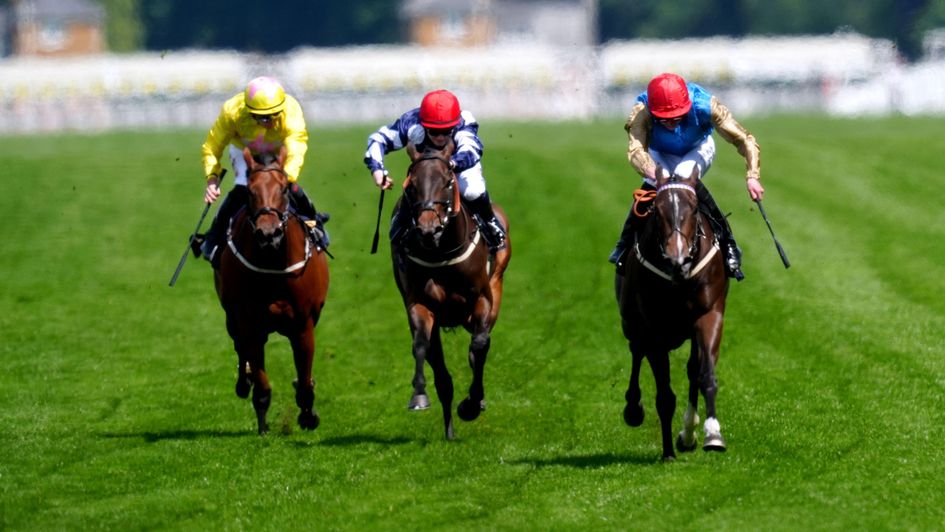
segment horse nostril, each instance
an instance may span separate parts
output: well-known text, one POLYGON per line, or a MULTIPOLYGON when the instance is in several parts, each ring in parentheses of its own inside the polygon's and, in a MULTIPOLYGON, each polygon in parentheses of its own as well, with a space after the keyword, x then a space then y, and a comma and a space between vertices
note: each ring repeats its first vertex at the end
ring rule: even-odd
POLYGON ((437 234, 442 233, 444 229, 445 228, 441 225, 437 225, 434 230, 434 233, 437 234))

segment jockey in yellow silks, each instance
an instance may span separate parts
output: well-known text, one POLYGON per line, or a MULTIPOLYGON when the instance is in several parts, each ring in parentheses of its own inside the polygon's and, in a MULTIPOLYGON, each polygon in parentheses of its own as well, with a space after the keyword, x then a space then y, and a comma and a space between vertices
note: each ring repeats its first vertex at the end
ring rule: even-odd
POLYGON ((202 147, 202 161, 206 178, 205 203, 213 203, 220 195, 220 174, 224 149, 229 157, 234 176, 234 186, 221 204, 210 228, 202 240, 200 249, 204 257, 216 266, 219 258, 219 248, 226 224, 248 202, 247 165, 243 157, 243 149, 248 148, 255 157, 265 155, 278 156, 282 146, 286 148, 284 167, 290 186, 290 198, 293 207, 301 217, 313 220, 318 219, 314 205, 297 182, 303 165, 307 147, 308 136, 305 119, 299 102, 286 92, 278 81, 270 77, 258 77, 249 82, 245 89, 225 102, 202 147))

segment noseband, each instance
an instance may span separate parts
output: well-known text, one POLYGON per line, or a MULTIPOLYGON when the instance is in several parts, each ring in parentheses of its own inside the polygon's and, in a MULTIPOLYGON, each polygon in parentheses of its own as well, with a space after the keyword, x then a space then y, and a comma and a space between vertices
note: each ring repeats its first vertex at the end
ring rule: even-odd
MULTIPOLYGON (((656 194, 657 198, 661 193, 676 190, 683 190, 691 193, 698 199, 696 188, 690 185, 673 181, 670 181, 657 189, 656 194)), ((701 236, 702 230, 700 219, 696 217, 697 227, 696 235, 691 239, 687 256, 693 260, 697 251, 697 245, 699 236, 701 236)), ((674 203, 673 215, 671 219, 673 227, 673 233, 678 233, 685 239, 686 237, 680 228, 680 220, 678 214, 677 199, 674 195, 671 199, 674 203)), ((665 251, 665 241, 660 245, 663 250, 663 255, 666 256, 665 251)), ((693 216, 698 215, 694 211, 693 216)))
MULTIPOLYGON (((262 216, 268 214, 274 214, 280 219, 280 228, 285 230, 290 213, 288 209, 282 210, 270 207, 262 207, 252 213, 249 217, 249 222, 254 231, 258 220, 262 216)), ((269 165, 255 169, 248 174, 247 178, 255 174, 267 171, 273 171, 278 172, 287 177, 286 173, 281 167, 269 165)), ((286 205, 289 205, 288 194, 288 184, 283 191, 283 196, 286 196, 286 205)))
POLYGON ((450 165, 448 160, 438 155, 422 156, 412 163, 408 170, 408 174, 412 175, 414 167, 421 162, 429 160, 437 160, 442 162, 448 170, 450 181, 443 187, 447 192, 447 200, 426 200, 412 201, 410 204, 415 217, 426 211, 431 211, 435 212, 438 205, 443 207, 445 211, 445 215, 441 221, 445 225, 451 217, 455 216, 457 211, 454 207, 454 203, 455 187, 457 186, 455 174, 449 169, 450 165))

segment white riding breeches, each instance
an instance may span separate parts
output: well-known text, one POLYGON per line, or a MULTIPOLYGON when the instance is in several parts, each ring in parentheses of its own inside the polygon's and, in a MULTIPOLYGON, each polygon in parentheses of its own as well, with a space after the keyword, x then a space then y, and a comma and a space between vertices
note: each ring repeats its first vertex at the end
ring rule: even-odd
POLYGON ((248 167, 243 155, 243 149, 231 144, 229 147, 229 154, 234 176, 234 184, 237 185, 247 186, 248 184, 247 177, 248 167))
MULTIPOLYGON (((710 134, 704 141, 688 152, 680 156, 666 153, 650 148, 648 152, 657 164, 666 170, 671 171, 673 175, 688 177, 692 174, 694 168, 698 167, 700 180, 712 165, 716 151, 716 146, 713 138, 710 134)), ((649 184, 655 187, 655 181, 648 179, 644 180, 649 184)))
POLYGON ((468 201, 474 201, 486 192, 486 186, 484 176, 483 176, 481 163, 477 163, 476 165, 458 174, 459 185, 462 196, 468 201))

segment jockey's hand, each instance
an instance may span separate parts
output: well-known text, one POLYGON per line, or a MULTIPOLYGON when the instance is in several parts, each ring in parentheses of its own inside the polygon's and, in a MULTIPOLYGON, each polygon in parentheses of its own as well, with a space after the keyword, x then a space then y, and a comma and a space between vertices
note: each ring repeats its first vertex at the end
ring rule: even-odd
POLYGON ((212 203, 220 196, 221 192, 219 185, 219 179, 216 177, 212 177, 207 180, 207 186, 205 192, 205 203, 210 204, 212 203))
POLYGON ((392 181, 384 170, 374 170, 372 174, 376 185, 383 190, 386 190, 392 188, 393 183, 392 181))
POLYGON ((762 200, 764 195, 764 188, 760 182, 757 178, 751 178, 747 180, 747 188, 750 196, 753 201, 762 200))

